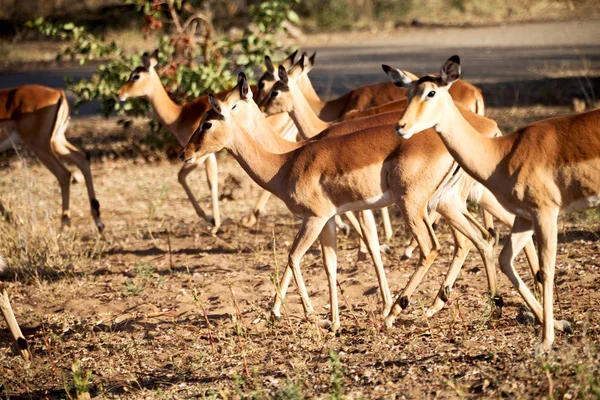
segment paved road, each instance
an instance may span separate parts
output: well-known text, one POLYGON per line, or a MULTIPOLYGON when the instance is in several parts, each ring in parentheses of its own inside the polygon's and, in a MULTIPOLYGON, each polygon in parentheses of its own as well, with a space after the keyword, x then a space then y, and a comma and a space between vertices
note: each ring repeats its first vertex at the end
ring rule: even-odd
MULTIPOLYGON (((385 80, 380 64, 385 63, 420 74, 436 72, 444 60, 454 54, 460 54, 462 61, 464 78, 482 86, 486 95, 493 94, 498 96, 488 104, 504 105, 508 102, 522 104, 519 93, 540 92, 539 96, 533 96, 531 101, 542 101, 546 92, 551 91, 548 102, 555 103, 569 96, 577 96, 578 89, 593 93, 600 99, 600 79, 584 76, 600 76, 600 21, 568 21, 562 22, 537 23, 477 28, 412 28, 378 35, 353 34, 328 36, 322 35, 311 40, 312 44, 305 45, 306 50, 318 52, 317 63, 311 74, 317 90, 323 95, 338 95, 355 86, 385 80), (560 90, 565 86, 571 87, 567 93, 560 90)), ((63 76, 68 74, 76 79, 89 76, 94 69, 88 68, 80 68, 35 72, 0 74, 0 88, 10 87, 27 83, 38 83, 56 87, 63 87, 63 76)), ((84 114, 93 113, 95 106, 82 110, 84 114)))

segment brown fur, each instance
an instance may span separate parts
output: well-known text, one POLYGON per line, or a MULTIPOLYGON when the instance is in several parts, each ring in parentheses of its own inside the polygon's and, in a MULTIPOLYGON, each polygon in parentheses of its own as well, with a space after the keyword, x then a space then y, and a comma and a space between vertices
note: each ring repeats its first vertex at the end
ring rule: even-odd
MULTIPOLYGON (((61 188, 62 206, 62 225, 68 225, 70 221, 70 182, 71 174, 59 158, 65 158, 76 164, 84 176, 95 223, 101 233, 105 226, 100 219, 99 204, 95 196, 89 162, 84 154, 67 140, 64 134, 69 118, 69 109, 66 97, 63 91, 37 85, 26 85, 19 87, 0 91, 0 121, 6 122, 11 121, 11 129, 15 130, 21 139, 36 156, 44 166, 48 168, 58 180, 61 188)), ((11 143, 3 143, 4 147, 11 143)))

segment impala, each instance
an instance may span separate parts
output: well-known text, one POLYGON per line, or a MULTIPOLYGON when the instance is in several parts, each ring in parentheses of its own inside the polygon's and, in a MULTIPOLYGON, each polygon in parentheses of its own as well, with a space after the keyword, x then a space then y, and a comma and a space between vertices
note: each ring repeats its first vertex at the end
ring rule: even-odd
POLYGON ((499 259, 501 268, 539 320, 543 322, 542 350, 550 351, 554 340, 554 329, 570 332, 571 328, 567 321, 555 321, 553 314, 553 293, 557 240, 557 218, 559 214, 600 206, 600 110, 564 117, 548 119, 531 124, 511 134, 496 138, 482 137, 462 115, 449 98, 448 89, 461 75, 459 56, 453 56, 444 63, 439 77, 425 77, 413 83, 397 69, 397 83, 409 88, 409 105, 395 127, 398 135, 406 139, 429 127, 433 127, 452 155, 465 171, 490 190, 504 207, 516 215, 510 238, 502 249, 499 259), (536 236, 540 268, 536 278, 543 286, 543 307, 537 300, 521 279, 514 267, 514 258, 534 232, 536 236))
MULTIPOLYGON (((172 101, 162 84, 159 76, 155 69, 158 62, 158 49, 151 55, 144 54, 142 58, 143 64, 132 71, 128 80, 118 91, 120 102, 132 97, 140 97, 144 96, 148 98, 156 116, 163 126, 173 134, 181 146, 185 145, 199 124, 203 115, 210 107, 205 96, 180 106, 172 101)), ((193 164, 185 164, 178 173, 178 180, 185 191, 197 214, 213 226, 211 232, 216 234, 221 224, 218 200, 218 166, 215 154, 208 154, 193 164), (206 173, 212 201, 213 211, 213 217, 208 216, 199 204, 187 182, 187 176, 206 161, 206 173)))
POLYGON ((62 214, 61 221, 63 226, 70 225, 70 185, 71 173, 61 161, 61 157, 73 163, 81 170, 84 177, 91 207, 91 212, 96 226, 101 233, 104 228, 104 224, 100 218, 100 205, 96 197, 89 163, 86 155, 68 141, 64 135, 69 121, 69 108, 64 91, 37 85, 26 85, 19 87, 0 91, 0 152, 5 151, 21 141, 32 151, 39 160, 58 180, 60 186, 62 198, 62 214))
MULTIPOLYGON (((276 317, 293 273, 300 292, 305 313, 309 318, 314 312, 304 285, 299 266, 302 257, 316 239, 320 237, 329 282, 332 330, 340 326, 337 305, 336 278, 335 231, 333 227, 333 216, 347 211, 358 211, 386 206, 396 203, 401 209, 411 230, 419 242, 422 255, 419 266, 405 290, 406 300, 439 251, 439 245, 428 222, 427 203, 435 195, 439 211, 449 220, 459 219, 455 225, 465 234, 474 228, 460 223, 465 203, 459 199, 459 192, 464 192, 452 160, 433 131, 421 135, 422 139, 406 142, 395 137, 392 125, 376 127, 341 136, 312 141, 299 149, 283 154, 274 154, 261 147, 245 129, 245 118, 235 115, 236 104, 226 104, 211 95, 209 99, 213 108, 204 117, 202 123, 183 150, 180 156, 185 162, 193 162, 197 157, 226 148, 259 185, 275 194, 285 202, 290 211, 302 219, 302 225, 291 247, 288 259, 288 266, 277 291, 272 311, 276 317), (418 166, 427 166, 426 171, 418 166)), ((496 295, 495 271, 493 267, 491 246, 481 238, 477 244, 482 251, 492 297, 496 295)), ((496 134, 497 128, 495 123, 465 110, 467 118, 488 134, 496 134)), ((242 92, 249 93, 243 78, 239 84, 242 92)), ((390 307, 384 298, 384 316, 390 307)))
MULTIPOLYGON (((270 95, 262 102, 261 107, 267 115, 288 112, 296 124, 300 132, 309 137, 319 138, 323 135, 314 136, 316 131, 325 131, 327 135, 344 130, 356 131, 361 125, 356 121, 349 121, 337 124, 328 130, 325 129, 331 125, 323 121, 313 112, 297 84, 298 79, 302 76, 303 63, 299 62, 288 74, 283 67, 278 72, 280 80, 273 85, 270 95)), ((469 225, 467 221, 470 221, 488 236, 487 230, 480 225, 463 206, 458 208, 462 211, 462 217, 455 215, 452 222, 459 223, 470 239, 475 242, 481 254, 489 254, 490 250, 487 244, 484 244, 478 232, 471 230, 465 230, 469 225)), ((448 293, 471 246, 464 251, 456 253, 457 262, 453 264, 452 273, 448 275, 453 279, 448 280, 444 286, 448 293)), ((375 116, 365 119, 370 122, 369 126, 379 126, 383 122, 389 121, 390 115, 375 116)), ((437 301, 427 312, 431 316, 444 305, 437 301)), ((418 279, 412 288, 407 290, 404 295, 407 305, 408 298, 418 283, 418 279)), ((473 182, 469 177, 463 176, 468 182, 464 183, 466 191, 473 182)), ((391 118, 398 118, 399 114, 397 113, 391 118)), ((435 210, 435 206, 431 206, 430 210, 435 210)), ((415 242, 418 238, 412 237, 415 242)), ((464 243, 461 248, 465 248, 464 243)), ((500 305, 500 299, 497 304, 500 305)))

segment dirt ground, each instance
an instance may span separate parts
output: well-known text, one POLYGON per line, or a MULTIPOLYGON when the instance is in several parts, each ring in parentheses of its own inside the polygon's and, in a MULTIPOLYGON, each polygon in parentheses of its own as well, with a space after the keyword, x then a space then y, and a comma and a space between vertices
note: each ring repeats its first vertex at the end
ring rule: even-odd
MULTIPOLYGON (((0 329, 0 392, 7 398, 75 398, 77 386, 100 398, 424 398, 591 398, 600 395, 600 362, 597 350, 600 333, 600 219, 594 211, 560 219, 557 264, 556 318, 568 318, 574 329, 573 335, 559 334, 551 356, 536 356, 541 326, 532 323, 520 297, 500 272, 499 283, 505 303, 503 318, 493 320, 481 258, 472 251, 445 309, 429 320, 422 313, 436 295, 452 254, 451 236, 444 223, 437 229, 444 249, 393 329, 382 331, 376 278, 370 261, 357 261, 357 234, 338 237, 341 331, 334 335, 305 320, 295 286, 290 288, 282 320, 274 324, 268 318, 277 276, 285 265, 287 250, 299 225, 280 201, 272 199, 257 228, 244 228, 239 221, 250 212, 260 192, 253 183, 245 191, 242 199, 221 201, 222 231, 211 236, 208 225, 197 217, 176 179, 181 164, 158 160, 145 153, 138 140, 145 134, 143 122, 126 133, 113 122, 93 118, 74 120, 67 134, 92 156, 94 181, 107 231, 99 237, 90 217, 84 184, 72 185, 72 227, 59 231, 60 189, 51 174, 24 153, 1 156, 0 185, 3 203, 18 217, 16 224, 0 224, 0 249, 10 267, 3 280, 34 357, 29 363, 14 355, 7 329, 0 329)), ((393 212, 392 253, 383 256, 392 293, 397 294, 407 282, 417 260, 400 260, 406 231, 399 215, 393 212)), ((319 248, 313 245, 301 264, 312 302, 321 318, 328 314, 328 293, 319 248)), ((552 115, 568 113, 568 108, 488 109, 504 128, 552 115)), ((247 179, 235 160, 223 152, 219 157, 221 191, 232 176, 247 179)), ((192 186, 207 211, 211 208, 204 172, 191 175, 192 186)), ((518 268, 528 284, 532 283, 524 256, 518 257, 518 268)))

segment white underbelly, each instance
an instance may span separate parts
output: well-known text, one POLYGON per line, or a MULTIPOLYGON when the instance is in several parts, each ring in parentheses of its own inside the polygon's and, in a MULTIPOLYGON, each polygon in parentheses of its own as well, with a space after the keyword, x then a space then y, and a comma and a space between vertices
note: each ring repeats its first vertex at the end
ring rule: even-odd
POLYGON ((595 208, 600 206, 600 195, 591 196, 586 198, 580 199, 569 204, 561 210, 561 214, 563 214, 595 208))
POLYGON ((393 202, 392 191, 387 191, 379 196, 368 199, 361 200, 343 204, 336 209, 337 214, 341 214, 350 211, 357 211, 373 209, 377 209, 385 207, 389 205, 393 202))

